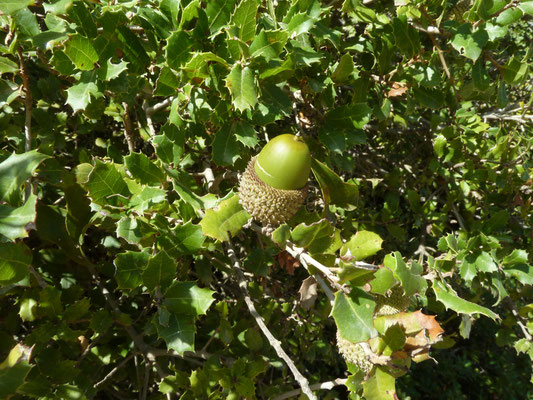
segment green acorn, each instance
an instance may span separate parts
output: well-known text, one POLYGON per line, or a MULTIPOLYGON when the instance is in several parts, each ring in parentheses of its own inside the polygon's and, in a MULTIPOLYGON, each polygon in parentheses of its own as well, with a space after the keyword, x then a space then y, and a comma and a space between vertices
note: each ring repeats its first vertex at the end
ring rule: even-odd
POLYGON ((406 310, 410 304, 410 297, 405 295, 401 286, 397 285, 390 289, 386 296, 377 295, 375 301, 376 299, 376 305, 374 313, 375 316, 392 315, 402 312, 406 310))
POLYGON ((355 365, 366 374, 372 369, 373 365, 368 359, 362 346, 358 343, 353 343, 345 339, 341 338, 339 333, 337 330, 337 345, 339 352, 347 362, 349 362, 355 365))
POLYGON ((251 160, 240 181, 239 190, 241 203, 246 211, 263 224, 278 225, 284 222, 293 216, 304 202, 307 192, 307 184, 311 167, 311 156, 308 148, 301 138, 291 134, 283 134, 274 138, 267 143, 258 155, 251 160))

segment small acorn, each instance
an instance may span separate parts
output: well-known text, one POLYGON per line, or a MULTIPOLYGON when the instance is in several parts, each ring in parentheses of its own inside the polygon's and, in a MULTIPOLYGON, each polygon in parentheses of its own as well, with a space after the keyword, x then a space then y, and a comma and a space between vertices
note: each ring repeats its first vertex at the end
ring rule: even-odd
POLYGON ((274 138, 267 143, 257 156, 251 159, 240 181, 239 190, 241 203, 245 210, 257 220, 263 224, 278 225, 284 222, 293 216, 304 202, 307 192, 307 183, 311 168, 311 156, 307 145, 297 136, 290 134, 282 134, 274 138))

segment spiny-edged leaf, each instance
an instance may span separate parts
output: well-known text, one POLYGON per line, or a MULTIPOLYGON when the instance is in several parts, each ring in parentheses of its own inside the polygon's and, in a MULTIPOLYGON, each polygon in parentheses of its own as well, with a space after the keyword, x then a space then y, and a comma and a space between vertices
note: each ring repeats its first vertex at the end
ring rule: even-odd
POLYGON ((70 87, 67 91, 67 96, 66 103, 71 106, 74 112, 81 110, 84 111, 91 102, 92 98, 99 98, 103 96, 103 92, 102 94, 94 82, 80 82, 70 87))
POLYGON ((47 286, 40 291, 39 298, 39 309, 45 312, 50 318, 56 319, 62 314, 63 310, 63 305, 61 299, 62 292, 54 286, 47 286))
POLYGON ((162 170, 155 165, 145 154, 134 152, 123 158, 126 167, 135 179, 137 179, 140 183, 148 185, 156 186, 160 185, 166 178, 162 170))
POLYGON ((459 53, 472 60, 476 61, 481 54, 483 48, 487 43, 489 38, 487 33, 483 28, 479 28, 474 32, 472 32, 472 26, 469 22, 459 27, 457 31, 451 39, 450 43, 459 53))
POLYGON ((300 224, 293 229, 291 233, 291 237, 295 244, 300 247, 308 248, 311 254, 315 254, 324 252, 329 248, 333 241, 334 227, 327 220, 323 219, 319 221, 308 225, 304 223, 300 224))
POLYGON ((209 29, 211 34, 214 35, 219 32, 222 28, 226 26, 230 20, 231 13, 235 4, 235 0, 211 0, 207 2, 206 10, 205 11, 208 18, 209 24, 209 29))
POLYGON ((533 285, 533 266, 528 264, 524 263, 522 264, 514 264, 511 266, 504 266, 504 273, 508 276, 512 276, 520 282, 525 285, 533 285))
POLYGON ((163 303, 167 308, 171 312, 190 315, 196 317, 206 313, 207 310, 215 299, 213 297, 214 292, 208 289, 198 287, 195 282, 174 282, 167 290, 164 295, 164 299, 163 303))
POLYGON ((98 70, 98 75, 100 79, 106 81, 110 81, 115 78, 119 76, 122 72, 126 71, 128 67, 128 62, 122 61, 117 64, 113 64, 109 58, 106 63, 98 70))
POLYGON ((168 65, 175 70, 178 71, 183 64, 189 59, 189 50, 193 43, 188 34, 183 31, 176 31, 168 38, 167 43, 166 50, 165 54, 168 65))
POLYGON ((377 367, 375 371, 368 380, 363 382, 363 395, 366 400, 394 400, 398 399, 395 388, 395 377, 388 373, 384 367, 377 367))
POLYGON ((89 196, 92 198, 93 202, 101 205, 105 205, 109 204, 115 206, 126 200, 131 194, 125 181, 116 164, 108 162, 103 162, 97 159, 93 168, 89 176, 89 180, 85 185, 89 192, 89 196))
POLYGON ((345 53, 341 58, 337 66, 333 72, 331 78, 334 82, 339 83, 346 81, 352 74, 354 70, 354 64, 353 57, 349 53, 345 53))
POLYGON ((245 42, 251 41, 255 36, 256 24, 256 17, 259 4, 257 0, 241 0, 234 13, 231 17, 230 24, 235 25, 238 29, 238 35, 239 39, 245 42))
POLYGON ((339 283, 342 284, 349 282, 356 286, 362 286, 368 282, 374 276, 374 271, 360 268, 356 266, 351 262, 346 262, 341 259, 339 263, 340 270, 337 274, 340 280, 339 283))
POLYGON ((180 84, 179 77, 176 72, 166 66, 161 69, 157 82, 156 88, 154 92, 154 96, 171 96, 176 93, 176 91, 180 84))
POLYGON ((83 36, 79 35, 72 35, 66 43, 64 52, 79 70, 92 70, 99 58, 98 54, 93 46, 91 41, 83 36))
POLYGON ((202 229, 200 225, 193 224, 192 222, 188 222, 177 226, 166 234, 161 233, 157 240, 157 244, 167 252, 170 256, 175 258, 189 254, 196 254, 202 247, 205 238, 202 234, 202 229))
POLYGON ((29 363, 33 347, 29 347, 18 343, 9 353, 5 360, 4 359, 0 365, 0 398, 9 399, 15 394, 17 390, 25 381, 28 374, 32 367, 29 363))
POLYGON ((8 58, 0 56, 0 73, 17 73, 19 70, 19 66, 14 62, 8 58))
POLYGON ((402 255, 398 252, 386 255, 384 261, 384 265, 392 271, 395 277, 401 284, 406 296, 411 296, 416 293, 419 292, 423 285, 424 278, 417 274, 413 273, 403 260, 402 255))
POLYGON ((413 335, 418 333, 421 331, 425 331, 425 336, 433 343, 439 340, 444 331, 433 315, 425 315, 420 310, 413 312, 403 312, 391 315, 378 316, 374 321, 374 326, 381 334, 386 332, 391 326, 400 325, 403 329, 406 335, 413 335))
POLYGON ((392 20, 392 25, 396 43, 399 49, 403 51, 408 57, 413 57, 419 54, 420 50, 420 40, 418 32, 412 27, 408 24, 406 15, 402 15, 392 20))
POLYGON ((458 313, 470 315, 475 314, 481 314, 489 317, 495 320, 499 319, 499 316, 488 308, 479 305, 468 301, 461 298, 449 289, 445 283, 439 280, 434 280, 432 286, 434 292, 437 300, 441 302, 448 309, 450 309, 458 313))
POLYGON ((216 55, 211 52, 203 52, 199 53, 195 53, 185 65, 181 69, 184 73, 184 75, 188 80, 193 81, 197 79, 204 79, 210 76, 209 68, 209 64, 215 62, 229 68, 229 66, 226 61, 222 58, 216 55))
POLYGON ((88 313, 91 305, 90 299, 85 297, 68 306, 65 311, 63 315, 63 320, 64 320, 70 323, 77 321, 88 313))
POLYGON ((285 246, 286 241, 290 239, 291 230, 289 226, 286 224, 282 224, 272 232, 271 236, 273 241, 282 247, 285 246))
POLYGON ((128 204, 131 209, 142 213, 151 208, 156 204, 165 201, 166 197, 166 191, 159 187, 154 187, 142 185, 136 181, 129 179, 125 180, 132 195, 128 204))
POLYGON ((248 122, 244 120, 240 120, 242 121, 238 121, 232 125, 232 132, 236 139, 247 147, 253 148, 257 145, 259 141, 257 137, 257 133, 252 125, 248 122))
POLYGON ((29 5, 34 1, 30 0, 0 0, 0 12, 1 14, 10 15, 14 14, 18 11, 23 9, 29 5))
POLYGON ((117 228, 116 232, 118 237, 122 237, 124 239, 129 243, 133 244, 137 244, 141 242, 141 240, 146 239, 153 235, 157 233, 148 222, 141 218, 136 218, 132 216, 128 217, 125 216, 120 219, 117 224, 117 228))
POLYGON ((158 252, 155 256, 150 257, 146 267, 143 272, 142 277, 144 285, 150 290, 153 290, 157 287, 165 287, 170 284, 176 273, 177 266, 175 260, 171 257, 163 250, 158 252))
POLYGON ((356 260, 362 260, 375 254, 382 248, 381 245, 383 241, 380 236, 373 232, 367 231, 359 231, 347 242, 342 246, 341 251, 341 256, 345 256, 349 250, 351 256, 355 257, 356 260))
POLYGON ((0 286, 18 282, 28 275, 28 267, 32 261, 32 256, 31 251, 27 246, 22 243, 14 243, 9 242, 5 243, 0 243, 0 286))
POLYGON ((117 28, 116 33, 117 37, 122 44, 121 50, 124 52, 124 56, 129 65, 129 69, 141 73, 146 72, 146 70, 150 64, 151 60, 143 46, 139 36, 132 32, 127 26, 122 25, 117 28))
POLYGON ((333 171, 323 163, 313 158, 312 161, 312 171, 320 186, 326 204, 332 204, 342 208, 353 209, 357 203, 358 195, 359 194, 358 187, 350 183, 346 183, 333 171))
POLYGON ((292 17, 287 25, 286 29, 290 36, 294 35, 296 36, 309 31, 313 27, 315 22, 315 18, 311 17, 307 13, 298 13, 293 16, 292 17))
POLYGON ((6 159, 0 163, 0 201, 5 201, 15 206, 18 205, 21 191, 21 186, 26 180, 32 176, 35 170, 41 162, 50 157, 33 150, 20 154, 12 154, 6 159))
POLYGON ((0 237, 2 235, 10 240, 14 240, 19 238, 28 237, 28 232, 25 227, 36 220, 36 208, 37 196, 32 194, 23 206, 15 208, 5 205, 0 205, 0 237))
POLYGON ((335 295, 335 301, 331 313, 336 323, 339 333, 342 338, 355 343, 365 341, 378 335, 373 325, 373 315, 375 303, 371 295, 358 288, 354 287, 349 295, 339 291, 335 295))
POLYGON ((283 30, 262 30, 254 39, 250 46, 250 50, 252 57, 264 57, 267 61, 279 57, 288 39, 289 35, 287 31, 283 30))
POLYGON ((224 124, 217 132, 213 141, 212 148, 212 153, 213 161, 218 165, 224 166, 233 165, 236 160, 240 157, 240 147, 234 134, 229 124, 224 124))
POLYGON ((251 216, 243 209, 239 202, 239 198, 236 194, 230 198, 221 202, 217 210, 209 209, 200 223, 204 235, 212 237, 220 241, 229 241, 231 236, 233 236, 241 230, 243 226, 247 223, 251 216))
POLYGON ((195 332, 194 317, 189 315, 175 314, 170 314, 166 325, 157 324, 157 328, 158 336, 164 340, 168 348, 176 351, 177 353, 182 354, 187 351, 194 351, 194 342, 195 332))
POLYGON ((380 268, 374 275, 374 279, 369 282, 372 292, 381 295, 385 295, 389 289, 391 289, 395 282, 394 275, 390 269, 386 268, 380 268))
POLYGON ((241 111, 254 107, 257 102, 257 96, 255 87, 254 78, 252 71, 249 67, 244 67, 239 63, 235 63, 226 79, 226 84, 232 96, 234 106, 241 111))
POLYGON ((114 263, 116 270, 115 276, 119 289, 134 289, 142 283, 142 278, 141 276, 143 271, 146 267, 150 258, 149 252, 140 252, 127 251, 127 252, 118 254, 114 261, 114 263))
POLYGON ((86 227, 89 223, 93 213, 90 207, 90 201, 87 197, 86 191, 78 184, 75 183, 64 187, 65 199, 67 204, 66 207, 67 213, 65 223, 66 231, 73 241, 80 244, 83 240, 82 236, 85 231, 86 227))

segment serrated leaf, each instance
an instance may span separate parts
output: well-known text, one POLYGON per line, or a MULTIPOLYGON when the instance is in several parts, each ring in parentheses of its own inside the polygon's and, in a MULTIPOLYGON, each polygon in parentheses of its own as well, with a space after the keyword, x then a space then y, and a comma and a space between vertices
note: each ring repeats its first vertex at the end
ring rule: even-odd
POLYGON ((183 64, 189 59, 189 51, 193 44, 188 34, 183 31, 176 31, 168 38, 167 42, 167 46, 165 48, 165 55, 168 65, 175 70, 178 71, 183 64))
POLYGON ((165 66, 161 70, 159 75, 154 93, 155 96, 171 96, 176 93, 177 89, 180 85, 179 75, 170 68, 165 66))
POLYGON ((291 237, 294 243, 299 247, 308 248, 311 254, 317 254, 326 251, 332 243, 333 240, 334 228, 328 221, 324 219, 309 225, 304 223, 300 224, 293 229, 291 233, 291 237))
POLYGON ((413 57, 419 54, 420 50, 420 40, 418 32, 412 27, 408 23, 406 15, 402 15, 392 20, 392 24, 396 45, 409 57, 413 57))
POLYGON ((192 223, 192 222, 188 222, 181 225, 177 225, 174 229, 170 230, 168 234, 160 234, 157 240, 157 244, 162 248, 172 257, 176 258, 184 255, 191 254, 189 255, 195 254, 202 248, 205 238, 202 234, 202 228, 198 225, 192 223))
POLYGON ((312 171, 319 184, 324 199, 327 204, 332 204, 342 208, 353 209, 357 203, 359 191, 358 192, 358 187, 353 184, 343 182, 342 180, 337 174, 324 164, 313 158, 312 161, 312 171))
POLYGON ((353 287, 349 295, 339 291, 335 295, 335 299, 331 314, 335 321, 340 335, 342 338, 354 343, 365 341, 378 335, 373 325, 373 315, 375 303, 372 297, 361 289, 353 287))
POLYGON ((237 33, 238 38, 244 42, 250 41, 254 38, 256 29, 256 17, 259 4, 257 0, 241 0, 234 13, 231 17, 230 24, 234 25, 238 28, 237 33))
POLYGON ((120 25, 116 30, 116 35, 118 39, 122 44, 121 50, 124 52, 124 56, 129 65, 129 69, 135 72, 142 73, 146 72, 147 69, 151 62, 151 60, 143 46, 142 40, 125 25, 120 25))
POLYGON ((122 237, 124 239, 129 243, 133 244, 137 244, 141 242, 141 240, 146 239, 153 235, 157 233, 152 227, 152 226, 140 218, 136 218, 132 216, 128 217, 122 217, 117 223, 117 228, 116 232, 118 237, 122 237))
POLYGON ((94 69, 95 64, 99 58, 98 54, 93 46, 91 41, 83 36, 79 35, 72 35, 65 44, 64 52, 77 68, 83 71, 88 71, 94 69))
POLYGON ((16 208, 4 205, 0 205, 0 234, 11 240, 26 237, 28 236, 27 226, 35 221, 36 215, 36 209, 37 197, 32 194, 23 206, 16 208))
POLYGON ((281 30, 274 30, 272 31, 262 30, 254 39, 250 46, 250 50, 252 57, 264 57, 268 61, 278 57, 281 53, 288 39, 289 35, 287 31, 281 30))
POLYGON ((512 266, 518 264, 523 264, 528 262, 528 252, 524 250, 520 249, 514 249, 511 254, 508 255, 502 260, 502 264, 504 264, 504 266, 512 266))
POLYGON ((394 285, 395 281, 393 272, 387 268, 381 268, 375 272, 374 276, 375 278, 369 282, 372 292, 384 296, 390 288, 394 285))
POLYGON ((251 217, 242 207, 239 202, 239 197, 235 195, 230 198, 221 202, 217 210, 210 209, 206 211, 206 213, 200 224, 203 234, 214 238, 220 241, 226 241, 230 240, 230 237, 238 233, 251 217))
POLYGON ((468 23, 458 28, 457 32, 453 36, 450 42, 455 49, 461 54, 475 62, 481 54, 483 47, 488 43, 488 34, 483 28, 479 28, 474 32, 472 32, 472 25, 468 23))
POLYGON ((128 156, 124 157, 124 162, 126 167, 135 179, 136 179, 142 184, 156 186, 160 186, 166 177, 162 170, 157 167, 145 154, 132 152, 128 156))
POLYGON ((490 273, 498 271, 498 267, 492 258, 490 254, 484 251, 483 251, 476 257, 475 264, 479 271, 483 272, 490 273))
POLYGON ((20 10, 25 9, 28 5, 32 4, 33 0, 0 0, 0 12, 1 14, 10 15, 14 14, 20 10))
POLYGON ((131 193, 123 177, 114 163, 104 162, 96 160, 93 168, 89 175, 89 180, 85 185, 93 202, 101 205, 105 205, 109 204, 115 206, 126 200, 131 194, 131 193))
POLYGON ((198 287, 195 282, 174 282, 167 290, 164 295, 163 303, 170 312, 189 315, 196 317, 205 314, 208 309, 215 299, 213 297, 214 292, 208 289, 198 287))
POLYGON ((168 320, 168 324, 165 326, 157 323, 157 330, 158 334, 165 342, 168 348, 176 351, 177 353, 182 354, 187 351, 194 351, 194 341, 195 333, 194 316, 171 314, 168 320))
POLYGON ((375 254, 382 249, 381 245, 383 241, 380 236, 373 232, 367 231, 359 231, 347 242, 342 246, 341 251, 341 256, 346 255, 349 250, 351 255, 357 260, 362 260, 375 254))
POLYGON ((206 14, 208 18, 209 24, 209 29, 211 34, 214 35, 219 32, 222 28, 226 26, 230 20, 231 13, 233 9, 235 4, 235 0, 210 0, 206 6, 206 14))
POLYGON ((396 400, 397 398, 395 387, 395 377, 388 373, 384 367, 377 367, 374 374, 371 375, 369 379, 363 382, 363 395, 366 400, 396 400))
POLYGON ((234 105, 239 111, 243 111, 247 109, 252 108, 257 104, 257 96, 255 86, 253 73, 249 67, 244 67, 239 63, 235 63, 226 79, 226 85, 230 91, 234 105))
POLYGON ((150 291, 153 290, 157 287, 166 287, 170 284, 176 273, 177 266, 175 260, 171 257, 163 250, 158 252, 155 256, 151 256, 142 274, 142 279, 144 284, 150 291))
POLYGON ((9 243, 0 243, 0 286, 4 286, 9 284, 18 282, 28 275, 29 271, 28 268, 32 261, 32 254, 30 249, 25 245, 21 243, 9 243))
POLYGON ((353 57, 349 53, 345 53, 341 58, 337 66, 333 72, 331 78, 334 82, 339 83, 346 81, 352 74, 354 70, 354 64, 353 57))
POLYGON ((458 313, 470 315, 475 314, 482 314, 496 320, 500 319, 498 315, 489 309, 461 298, 451 291, 444 283, 439 280, 434 280, 432 287, 438 301, 439 301, 448 309, 450 309, 458 313))
POLYGON ((511 266, 504 266, 504 272, 507 276, 511 276, 518 280, 518 281, 524 285, 533 285, 533 266, 528 264, 524 263, 522 264, 514 264, 511 266))
POLYGON ((128 69, 128 62, 122 61, 117 64, 113 64, 109 58, 106 63, 98 70, 98 75, 100 79, 108 82, 117 77, 123 72, 128 69))
POLYGON ((84 111, 91 102, 92 98, 99 98, 103 96, 94 82, 81 82, 74 85, 67 89, 67 98, 66 103, 71 106, 74 112, 81 110, 84 111))
POLYGON ((114 263, 116 270, 115 276, 119 289, 134 289, 142 283, 142 273, 148 264, 150 256, 147 252, 137 252, 130 251, 118 254, 114 261, 114 263))
POLYGON ((21 187, 24 182, 33 175, 34 172, 41 162, 51 157, 40 153, 36 150, 32 150, 21 154, 11 154, 10 156, 0 163, 0 201, 5 201, 15 206, 19 203, 21 192, 21 187))
POLYGON ((424 278, 419 275, 412 272, 405 263, 399 251, 386 256, 384 260, 384 265, 392 271, 393 271, 394 276, 401 284, 406 296, 411 296, 416 293, 419 292, 423 285, 424 278))

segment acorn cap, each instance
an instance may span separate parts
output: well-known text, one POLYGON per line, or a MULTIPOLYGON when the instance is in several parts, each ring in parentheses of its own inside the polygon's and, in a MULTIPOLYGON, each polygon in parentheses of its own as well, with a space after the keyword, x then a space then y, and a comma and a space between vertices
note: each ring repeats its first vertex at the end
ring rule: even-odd
POLYGON ((375 316, 393 315, 405 311, 409 307, 410 303, 410 297, 405 295, 402 286, 397 285, 390 289, 389 293, 385 296, 379 295, 376 296, 376 305, 374 313, 375 316))
POLYGON ((311 168, 311 157, 309 149, 300 137, 290 134, 283 134, 273 138, 266 144, 258 155, 254 168, 257 176, 265 183, 277 189, 289 190, 302 189, 307 183, 311 168))
POLYGON ((337 330, 337 345, 339 352, 347 362, 351 363, 355 365, 361 370, 367 374, 373 367, 373 363, 368 360, 365 352, 362 346, 358 343, 353 343, 349 341, 342 338, 337 330))
POLYGON ((239 190, 240 201, 244 209, 264 225, 279 225, 292 217, 298 210, 304 202, 307 192, 307 185, 300 189, 290 190, 278 189, 267 184, 258 177, 255 171, 256 158, 254 157, 249 163, 240 181, 239 190))

